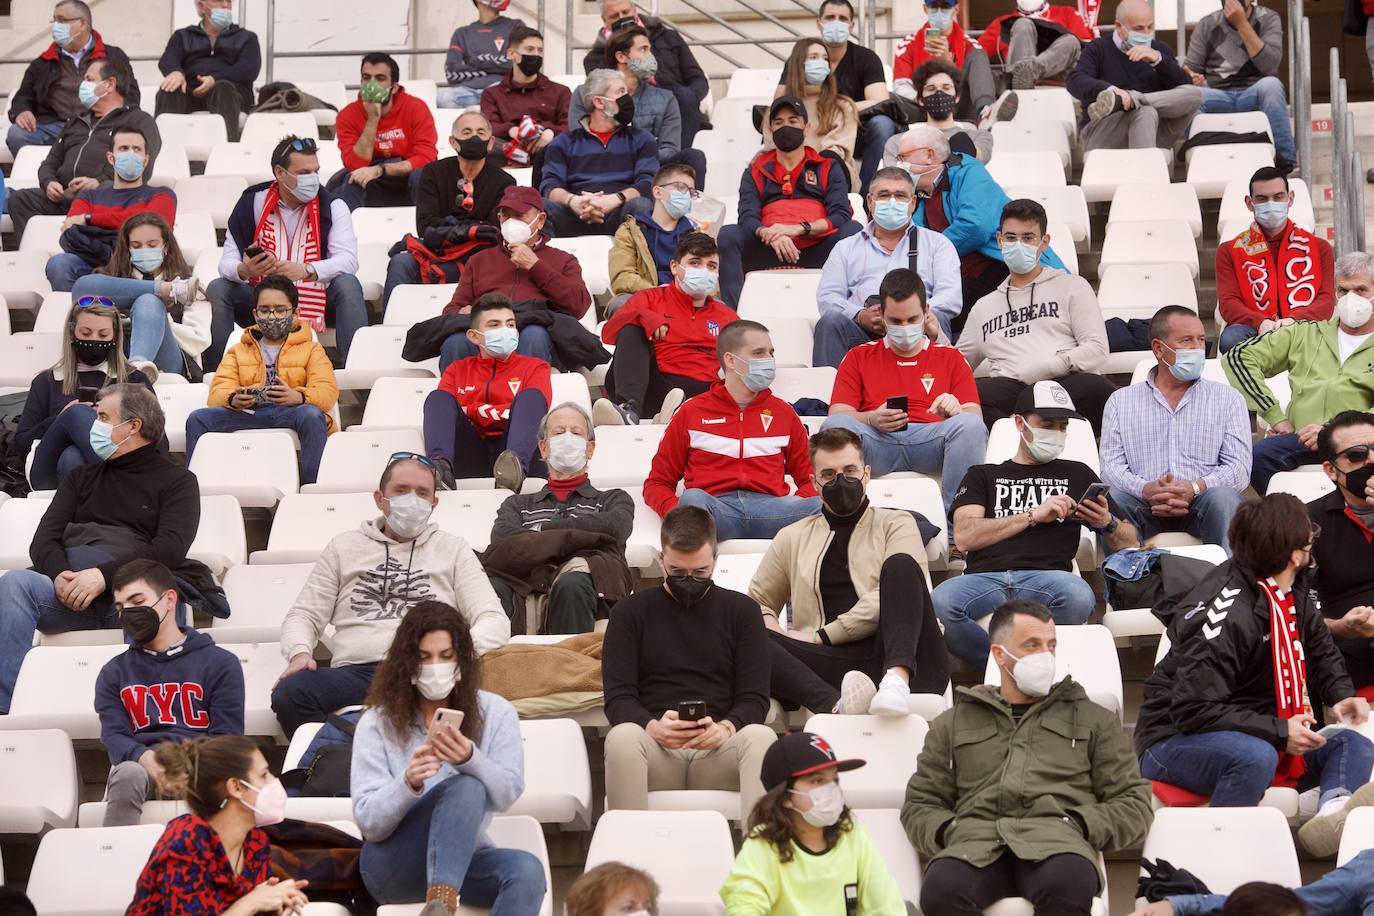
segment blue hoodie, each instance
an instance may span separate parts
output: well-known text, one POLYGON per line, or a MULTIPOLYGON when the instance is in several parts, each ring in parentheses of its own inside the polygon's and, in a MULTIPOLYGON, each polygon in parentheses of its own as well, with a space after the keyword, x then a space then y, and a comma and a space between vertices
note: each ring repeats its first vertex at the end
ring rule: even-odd
POLYGON ((234 654, 216 645, 206 633, 184 629, 185 641, 161 654, 133 646, 107 662, 96 679, 95 706, 101 722, 101 738, 112 764, 134 760, 163 741, 216 735, 242 735, 244 731, 244 685, 242 667, 234 654))

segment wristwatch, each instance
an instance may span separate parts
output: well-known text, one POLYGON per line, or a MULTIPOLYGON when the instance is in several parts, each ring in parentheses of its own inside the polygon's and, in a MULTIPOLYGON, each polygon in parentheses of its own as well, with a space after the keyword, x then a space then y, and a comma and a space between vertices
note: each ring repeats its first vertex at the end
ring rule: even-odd
POLYGON ((809 221, 804 221, 800 224, 801 226, 803 236, 809 236, 811 233, 811 225, 809 221))
POLYGON ((618 191, 620 192, 616 192, 616 196, 620 201, 622 205, 626 204, 628 201, 626 194, 622 191, 618 191))
POLYGON ((1202 491, 1196 480, 1191 481, 1191 485, 1193 493, 1195 499, 1201 496, 1202 491))
POLYGON ((318 281, 318 275, 316 270, 312 264, 304 265, 305 272, 308 278, 313 281, 318 281))
POLYGON ((1116 530, 1119 524, 1119 518, 1112 516, 1109 523, 1101 528, 1093 529, 1096 533, 1104 535, 1110 535, 1116 530))

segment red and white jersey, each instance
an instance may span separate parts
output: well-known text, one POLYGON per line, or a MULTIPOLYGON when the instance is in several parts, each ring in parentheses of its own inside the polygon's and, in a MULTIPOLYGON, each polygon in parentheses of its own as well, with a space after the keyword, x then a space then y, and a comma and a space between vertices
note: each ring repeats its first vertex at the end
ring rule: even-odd
POLYGON ((849 405, 859 411, 870 411, 884 406, 888 398, 905 395, 908 400, 909 423, 939 422, 944 416, 929 411, 930 405, 943 394, 950 393, 961 403, 980 403, 972 371, 960 351, 955 347, 930 343, 914 357, 900 357, 890 349, 886 337, 851 349, 841 362, 830 401, 831 405, 840 403, 849 405))
POLYGON ((521 391, 533 389, 542 392, 547 406, 551 401, 551 372, 549 364, 537 358, 514 354, 504 361, 478 356, 455 361, 446 368, 437 388, 456 397, 466 414, 484 438, 498 438, 505 429, 509 419, 511 403, 521 391))

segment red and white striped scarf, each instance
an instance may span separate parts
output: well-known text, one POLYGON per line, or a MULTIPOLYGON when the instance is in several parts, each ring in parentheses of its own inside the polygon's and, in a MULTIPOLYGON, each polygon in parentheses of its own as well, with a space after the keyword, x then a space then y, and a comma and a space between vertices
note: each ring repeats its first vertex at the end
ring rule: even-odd
MULTIPOLYGON (((1306 678, 1305 654, 1301 639, 1295 600, 1292 592, 1282 592, 1271 577, 1257 581, 1268 602, 1270 614, 1270 634, 1277 716, 1284 719, 1311 713, 1306 678)), ((1305 768, 1302 756, 1281 754, 1273 785, 1295 785, 1305 768)))
MULTIPOLYGON (((254 240, 261 247, 279 259, 305 264, 314 264, 320 260, 320 202, 318 196, 305 205, 303 218, 299 220, 293 238, 285 238, 284 224, 278 213, 280 198, 279 185, 274 182, 266 192, 261 215, 254 232, 254 240), (278 225, 283 229, 282 238, 278 236, 278 225)), ((326 287, 316 280, 304 278, 294 283, 299 295, 298 316, 318 333, 325 329, 326 287)))

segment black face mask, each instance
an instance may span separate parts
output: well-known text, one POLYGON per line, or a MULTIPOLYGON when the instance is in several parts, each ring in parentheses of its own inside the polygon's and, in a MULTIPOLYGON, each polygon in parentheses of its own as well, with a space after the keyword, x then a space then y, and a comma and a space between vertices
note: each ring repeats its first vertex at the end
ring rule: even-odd
POLYGON ((1357 469, 1344 474, 1344 488, 1359 497, 1363 498, 1370 480, 1374 475, 1374 465, 1364 465, 1357 469))
POLYGON ((618 106, 614 119, 621 127, 629 127, 633 120, 635 113, 634 98, 627 94, 615 100, 618 106))
POLYGON ((921 104, 930 116, 936 119, 942 119, 953 113, 957 103, 954 95, 947 92, 940 91, 932 93, 921 98, 921 104))
POLYGON ((665 578, 669 589, 673 597, 686 607, 690 607, 701 600, 712 586, 713 582, 710 578, 700 578, 684 575, 670 575, 665 578))
POLYGON ((486 158, 488 154, 488 141, 476 136, 472 136, 460 140, 457 151, 460 158, 470 161, 480 161, 486 158))
POLYGON ((155 638, 160 628, 164 615, 160 618, 155 605, 146 607, 128 607, 120 611, 121 626, 134 645, 143 646, 155 638))
POLYGON ((804 141, 804 132, 802 128, 789 126, 776 129, 772 132, 773 141, 777 149, 784 152, 791 152, 801 147, 804 141))
POLYGON ((84 365, 95 366, 106 362, 114 348, 115 344, 114 340, 101 340, 73 338, 71 344, 78 361, 84 365))
POLYGON ((853 515, 862 504, 865 496, 865 489, 862 479, 853 479, 843 475, 838 476, 822 486, 821 493, 824 504, 834 515, 842 517, 853 515))
POLYGON ((542 68, 543 62, 543 55, 523 55, 516 65, 522 73, 527 77, 533 77, 539 73, 542 68))
POLYGON ((637 16, 631 15, 620 18, 613 23, 610 30, 613 35, 623 29, 638 25, 637 16))

